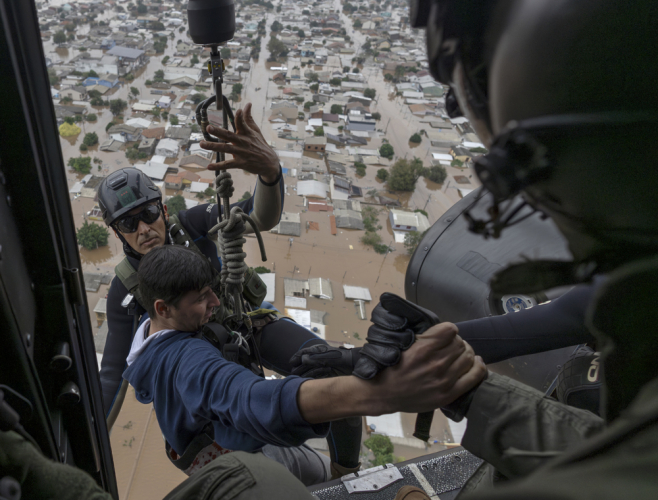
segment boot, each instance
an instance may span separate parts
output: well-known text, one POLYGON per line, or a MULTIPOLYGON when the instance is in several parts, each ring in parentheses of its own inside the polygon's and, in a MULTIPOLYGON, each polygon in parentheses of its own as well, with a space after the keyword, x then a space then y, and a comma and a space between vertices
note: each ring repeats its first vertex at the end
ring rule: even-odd
POLYGON ((408 486, 408 485, 401 488, 398 492, 394 499, 395 500, 430 500, 430 497, 421 489, 414 486, 408 486))
POLYGON ((347 468, 342 466, 335 462, 331 462, 331 466, 332 480, 337 479, 345 475, 357 472, 360 470, 361 462, 356 467, 352 468, 347 468))

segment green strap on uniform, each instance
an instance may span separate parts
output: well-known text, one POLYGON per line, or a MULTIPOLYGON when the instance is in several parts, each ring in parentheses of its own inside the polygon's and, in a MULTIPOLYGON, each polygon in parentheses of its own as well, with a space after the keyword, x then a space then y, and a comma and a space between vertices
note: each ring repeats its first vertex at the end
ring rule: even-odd
POLYGON ((142 298, 139 287, 137 271, 129 261, 127 257, 124 258, 115 268, 115 274, 120 279, 121 283, 125 286, 129 293, 133 295, 142 308, 146 309, 142 303, 142 298))

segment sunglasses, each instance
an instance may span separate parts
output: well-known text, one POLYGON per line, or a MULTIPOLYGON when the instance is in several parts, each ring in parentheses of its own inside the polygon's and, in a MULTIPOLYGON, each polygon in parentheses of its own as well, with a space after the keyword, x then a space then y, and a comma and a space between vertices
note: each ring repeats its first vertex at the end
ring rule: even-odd
POLYGON ((139 225, 139 220, 143 221, 147 224, 151 224, 158 220, 161 214, 160 209, 158 205, 148 205, 145 209, 136 214, 124 217, 116 221, 115 225, 117 229, 123 233, 132 233, 136 231, 139 225))

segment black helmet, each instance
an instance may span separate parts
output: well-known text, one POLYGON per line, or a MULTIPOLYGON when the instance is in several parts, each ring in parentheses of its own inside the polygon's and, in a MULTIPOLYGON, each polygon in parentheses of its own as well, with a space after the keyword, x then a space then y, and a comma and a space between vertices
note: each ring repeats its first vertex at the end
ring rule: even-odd
POLYGON ((134 208, 146 203, 154 201, 162 202, 162 194, 147 175, 135 168, 124 168, 109 175, 100 185, 98 192, 98 200, 104 221, 108 226, 134 208))
POLYGON ((476 170, 484 185, 502 202, 521 191, 531 205, 552 217, 567 238, 576 262, 590 262, 606 268, 658 251, 658 220, 656 216, 658 179, 652 169, 656 157, 651 146, 658 138, 658 33, 653 22, 658 16, 658 3, 653 0, 604 0, 593 2, 570 0, 535 0, 517 3, 495 51, 489 74, 489 93, 492 127, 497 136, 489 155, 476 164, 476 170))

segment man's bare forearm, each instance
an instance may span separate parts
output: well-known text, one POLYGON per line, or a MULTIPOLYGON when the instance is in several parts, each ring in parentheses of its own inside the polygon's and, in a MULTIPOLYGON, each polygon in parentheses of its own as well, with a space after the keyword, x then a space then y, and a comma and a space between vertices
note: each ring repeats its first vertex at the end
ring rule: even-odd
POLYGON ((308 423, 313 424, 327 422, 349 417, 367 415, 371 416, 383 413, 382 405, 371 389, 372 384, 352 376, 343 376, 332 378, 308 380, 300 386, 297 396, 298 407, 302 416, 308 423))

